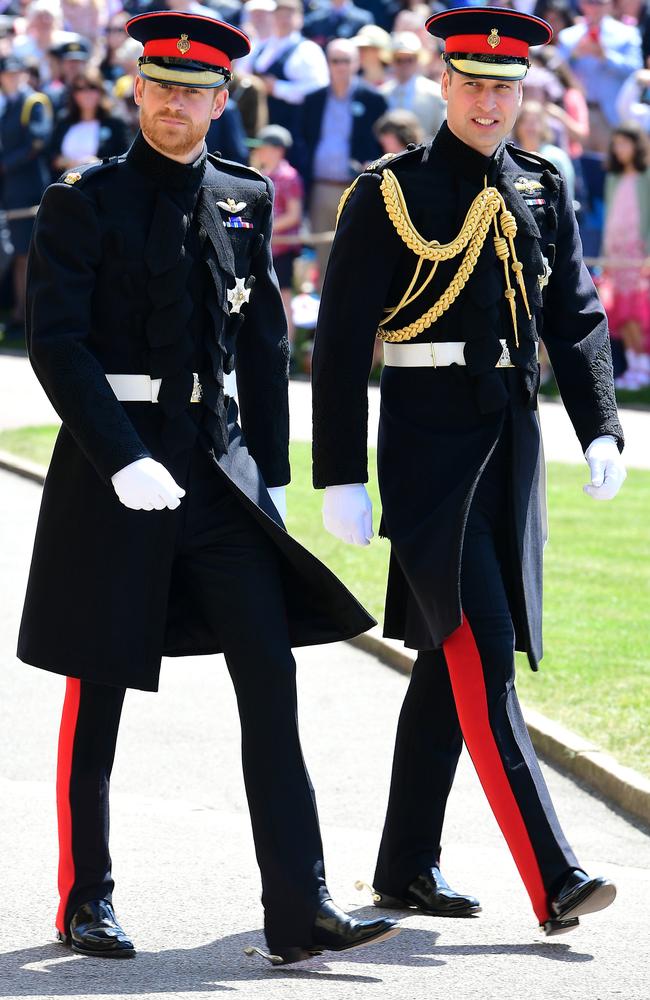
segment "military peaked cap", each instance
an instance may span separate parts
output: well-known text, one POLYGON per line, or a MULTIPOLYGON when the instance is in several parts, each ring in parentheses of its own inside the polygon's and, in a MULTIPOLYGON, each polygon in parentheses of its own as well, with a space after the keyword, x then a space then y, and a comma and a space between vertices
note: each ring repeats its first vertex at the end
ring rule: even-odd
POLYGON ((445 40, 445 60, 454 69, 463 75, 502 80, 521 80, 526 75, 529 65, 528 55, 530 46, 543 45, 551 41, 553 33, 549 24, 541 18, 509 9, 488 6, 456 8, 442 11, 433 15, 426 21, 425 26, 429 33, 445 40))
POLYGON ((210 17, 173 11, 160 11, 138 15, 130 19, 125 26, 127 33, 143 44, 144 50, 138 62, 140 76, 156 82, 203 89, 217 88, 227 82, 232 77, 232 60, 250 53, 251 43, 246 34, 234 26, 210 17))
POLYGON ((59 59, 70 61, 89 61, 92 49, 91 43, 81 35, 76 35, 50 48, 49 53, 59 59))

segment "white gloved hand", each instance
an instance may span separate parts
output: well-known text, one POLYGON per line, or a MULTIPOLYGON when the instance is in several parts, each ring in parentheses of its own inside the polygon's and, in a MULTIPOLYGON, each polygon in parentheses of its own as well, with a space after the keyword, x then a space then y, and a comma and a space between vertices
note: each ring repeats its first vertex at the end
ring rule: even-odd
POLYGON ((583 486, 583 491, 595 499, 602 500, 608 500, 614 498, 625 480, 627 473, 614 437, 610 435, 605 435, 597 438, 589 445, 585 452, 585 457, 589 466, 592 482, 583 486))
POLYGON ((148 456, 138 460, 121 469, 110 478, 120 503, 133 510, 151 510, 176 509, 180 504, 180 500, 186 492, 178 485, 164 466, 148 456))
POLYGON ((326 530, 344 542, 360 545, 368 545, 373 536, 372 523, 372 504, 364 484, 346 484, 326 487, 322 515, 326 530))
POLYGON ((286 486, 280 486, 278 487, 267 487, 268 493, 283 521, 286 521, 287 513, 286 486))

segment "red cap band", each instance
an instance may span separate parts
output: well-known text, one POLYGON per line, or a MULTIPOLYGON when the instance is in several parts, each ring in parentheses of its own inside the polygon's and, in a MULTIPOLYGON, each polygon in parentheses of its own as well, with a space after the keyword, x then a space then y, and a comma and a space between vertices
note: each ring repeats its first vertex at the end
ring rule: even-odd
POLYGON ((458 35, 446 37, 445 51, 449 53, 488 54, 500 56, 527 57, 529 53, 529 43, 515 38, 501 36, 495 33, 495 35, 478 34, 458 35), (499 39, 498 44, 490 44, 488 38, 499 39))
POLYGON ((217 68, 225 68, 231 71, 231 59, 226 53, 214 47, 204 43, 189 40, 186 35, 180 38, 151 40, 144 44, 143 57, 164 57, 183 58, 189 61, 201 62, 217 68))

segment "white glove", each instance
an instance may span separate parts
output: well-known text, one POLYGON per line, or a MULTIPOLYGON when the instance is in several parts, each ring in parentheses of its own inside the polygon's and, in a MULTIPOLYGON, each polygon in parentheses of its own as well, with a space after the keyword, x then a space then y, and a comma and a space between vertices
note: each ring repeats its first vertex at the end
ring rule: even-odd
POLYGON ((364 484, 346 484, 326 487, 322 515, 326 530, 344 542, 360 545, 368 545, 373 536, 372 523, 372 504, 364 484))
POLYGON ((608 500, 615 497, 623 483, 627 474, 614 437, 610 435, 605 435, 597 438, 589 445, 585 452, 585 457, 589 465, 591 477, 591 483, 583 486, 583 491, 595 499, 602 500, 608 500))
POLYGON ((268 493, 283 521, 286 521, 287 513, 286 486, 280 486, 278 487, 268 487, 268 493))
POLYGON ((123 468, 110 478, 121 504, 133 510, 151 510, 176 509, 180 504, 180 500, 186 492, 178 485, 164 466, 148 456, 136 461, 123 468))

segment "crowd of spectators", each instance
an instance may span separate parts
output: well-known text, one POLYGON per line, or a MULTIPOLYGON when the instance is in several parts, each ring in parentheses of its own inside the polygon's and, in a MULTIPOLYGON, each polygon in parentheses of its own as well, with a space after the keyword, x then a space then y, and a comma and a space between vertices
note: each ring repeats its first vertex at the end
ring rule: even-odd
MULTIPOLYGON (((1 302, 17 325, 22 321, 26 257, 34 214, 46 183, 75 166, 124 152, 137 130, 137 112, 131 94, 141 46, 125 34, 124 23, 133 14, 164 8, 211 15, 241 26, 253 40, 252 53, 237 64, 226 113, 213 123, 207 138, 209 150, 257 167, 272 176, 276 187, 274 256, 287 313, 302 327, 313 324, 341 194, 364 165, 386 152, 394 153, 434 135, 446 115, 439 84, 444 67, 439 42, 424 30, 426 17, 447 4, 409 0, 113 0, 0 0, 0 177, 4 223, 0 226, 1 302)), ((650 384, 650 176, 645 155, 650 122, 650 0, 508 0, 500 5, 543 16, 555 29, 554 45, 531 52, 532 65, 524 84, 524 103, 512 140, 524 149, 541 153, 566 177, 577 211, 585 248, 610 318, 618 385, 635 390, 650 384)))

